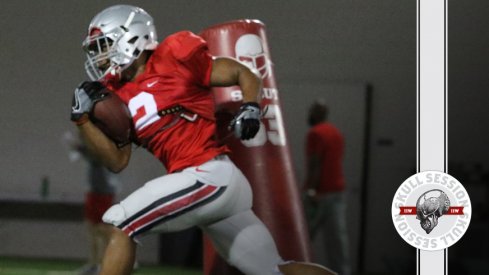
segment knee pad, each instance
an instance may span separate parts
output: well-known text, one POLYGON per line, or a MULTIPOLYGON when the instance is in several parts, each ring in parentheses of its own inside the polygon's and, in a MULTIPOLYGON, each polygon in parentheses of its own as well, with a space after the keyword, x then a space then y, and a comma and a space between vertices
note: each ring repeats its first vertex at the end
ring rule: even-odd
POLYGON ((102 218, 103 222, 117 226, 121 224, 127 217, 124 209, 120 204, 116 204, 109 208, 104 214, 102 218))

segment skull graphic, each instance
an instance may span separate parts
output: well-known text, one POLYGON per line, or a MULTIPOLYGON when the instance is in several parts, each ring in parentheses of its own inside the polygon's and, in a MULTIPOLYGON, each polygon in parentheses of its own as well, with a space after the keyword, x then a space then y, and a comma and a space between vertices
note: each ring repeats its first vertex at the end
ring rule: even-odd
POLYGON ((264 50, 263 44, 261 38, 254 34, 247 34, 240 37, 237 41, 235 47, 236 58, 250 68, 258 70, 263 80, 270 75, 270 63, 264 50))
POLYGON ((442 191, 437 189, 433 189, 422 194, 418 199, 416 205, 417 219, 420 220, 420 224, 427 234, 431 232, 438 223, 438 218, 447 213, 450 206, 450 202, 448 196, 442 191))

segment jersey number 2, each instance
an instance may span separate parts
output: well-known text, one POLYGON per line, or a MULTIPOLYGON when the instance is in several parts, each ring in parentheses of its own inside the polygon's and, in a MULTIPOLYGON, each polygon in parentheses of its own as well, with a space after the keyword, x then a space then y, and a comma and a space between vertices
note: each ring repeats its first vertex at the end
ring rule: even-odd
POLYGON ((158 114, 157 105, 153 95, 146 92, 142 92, 129 100, 128 107, 135 122, 135 129, 139 130, 151 124, 160 119, 160 117, 158 114))

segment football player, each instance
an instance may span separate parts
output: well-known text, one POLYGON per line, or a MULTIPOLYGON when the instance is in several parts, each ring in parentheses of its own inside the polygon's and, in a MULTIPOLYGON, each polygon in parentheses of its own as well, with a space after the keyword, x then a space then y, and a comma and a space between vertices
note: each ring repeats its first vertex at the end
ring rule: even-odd
POLYGON ((99 130, 89 119, 88 114, 91 110, 94 102, 100 99, 101 90, 107 87, 119 96, 127 105, 131 113, 135 132, 133 142, 144 147, 162 162, 169 173, 148 182, 119 203, 111 207, 103 216, 103 221, 114 226, 102 265, 101 274, 130 274, 135 256, 137 239, 146 233, 179 231, 193 226, 199 226, 210 238, 221 256, 245 274, 308 274, 297 270, 298 264, 283 261, 268 230, 252 211, 252 193, 248 181, 227 156, 229 148, 218 144, 215 138, 216 125, 211 87, 239 85, 243 94, 243 104, 230 126, 238 138, 245 140, 253 138, 258 131, 261 111, 258 103, 261 86, 261 79, 246 66, 230 58, 217 58, 210 55, 205 40, 189 31, 176 32, 159 43, 152 17, 141 8, 128 5, 116 5, 103 10, 93 18, 88 29, 88 35, 82 44, 88 58, 84 67, 92 81, 84 82, 75 90, 71 118, 76 123, 90 150, 97 155, 105 166, 116 172, 123 170, 128 164, 131 154, 131 144, 116 144, 99 130))

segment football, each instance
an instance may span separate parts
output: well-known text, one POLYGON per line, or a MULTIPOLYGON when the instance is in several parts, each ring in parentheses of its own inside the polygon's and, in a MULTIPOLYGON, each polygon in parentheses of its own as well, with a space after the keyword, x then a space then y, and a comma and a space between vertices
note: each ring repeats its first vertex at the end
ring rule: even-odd
POLYGON ((133 132, 132 119, 128 108, 119 96, 109 91, 102 91, 106 95, 100 100, 95 103, 89 118, 105 135, 115 142, 119 147, 130 143, 131 137, 133 132))

